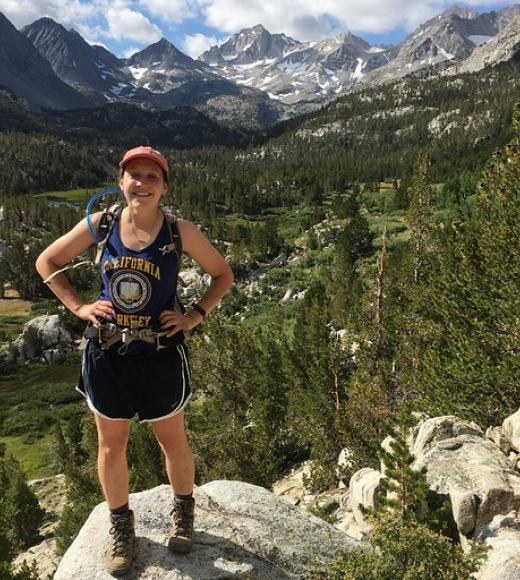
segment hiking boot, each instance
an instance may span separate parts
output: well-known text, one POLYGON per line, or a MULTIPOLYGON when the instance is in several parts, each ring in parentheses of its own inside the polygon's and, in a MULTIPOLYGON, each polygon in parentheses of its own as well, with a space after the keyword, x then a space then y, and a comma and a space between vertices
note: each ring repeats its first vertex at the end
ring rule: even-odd
POLYGON ((126 512, 121 514, 110 514, 111 526, 109 532, 109 536, 106 548, 104 560, 105 567, 109 573, 115 576, 122 575, 130 570, 134 556, 135 547, 134 515, 131 509, 126 512))
POLYGON ((193 498, 188 500, 174 500, 174 506, 171 513, 172 517, 172 522, 168 546, 171 551, 175 553, 187 553, 191 551, 193 543, 193 535, 194 513, 195 500, 193 498))

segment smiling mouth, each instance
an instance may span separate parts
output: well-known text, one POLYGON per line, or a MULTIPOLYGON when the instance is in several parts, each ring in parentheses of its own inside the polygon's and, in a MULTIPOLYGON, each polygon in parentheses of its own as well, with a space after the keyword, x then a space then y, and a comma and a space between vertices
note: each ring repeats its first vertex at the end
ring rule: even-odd
POLYGON ((150 193, 142 192, 135 192, 134 191, 133 196, 140 197, 149 197, 153 194, 150 193))

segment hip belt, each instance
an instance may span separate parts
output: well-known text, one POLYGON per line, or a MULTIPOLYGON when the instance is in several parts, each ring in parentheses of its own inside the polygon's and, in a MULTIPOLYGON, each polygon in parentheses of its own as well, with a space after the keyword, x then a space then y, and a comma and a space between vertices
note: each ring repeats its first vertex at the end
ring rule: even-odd
POLYGON ((131 328, 127 327, 123 328, 111 323, 100 323, 98 327, 91 325, 87 326, 83 335, 85 339, 94 340, 99 344, 102 350, 107 350, 117 343, 122 342, 121 346, 118 350, 118 354, 125 354, 129 346, 133 341, 138 340, 154 345, 158 351, 178 344, 183 341, 184 335, 180 332, 172 337, 166 338, 167 331, 162 331, 158 332, 154 331, 150 328, 131 328))

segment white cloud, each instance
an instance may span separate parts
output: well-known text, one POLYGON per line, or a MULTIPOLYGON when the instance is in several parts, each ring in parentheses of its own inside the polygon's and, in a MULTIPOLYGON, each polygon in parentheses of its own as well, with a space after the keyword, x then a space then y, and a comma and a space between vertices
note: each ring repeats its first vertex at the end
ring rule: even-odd
POLYGON ((138 52, 143 49, 137 47, 128 47, 122 52, 120 56, 123 58, 130 58, 134 54, 138 52))
POLYGON ((109 7, 106 13, 106 18, 108 25, 108 31, 104 34, 108 37, 117 40, 129 40, 141 43, 151 44, 159 40, 162 35, 160 28, 154 24, 147 18, 143 14, 125 6, 109 7))
POLYGON ((142 13, 132 8, 134 0, 0 0, 0 10, 18 29, 46 15, 67 28, 75 28, 90 43, 100 43, 101 39, 112 39, 122 41, 131 41, 144 44, 150 44, 160 39, 162 35, 160 27, 153 23, 142 13))
POLYGON ((173 24, 180 24, 188 19, 196 17, 199 12, 199 8, 204 3, 199 3, 195 0, 139 0, 139 6, 150 14, 166 22, 173 24))
MULTIPOLYGON (((67 27, 73 27, 92 42, 115 40, 123 44, 148 45, 156 41, 163 35, 160 26, 180 28, 186 20, 200 21, 221 32, 221 36, 235 33, 246 27, 262 24, 272 33, 285 33, 300 41, 318 40, 346 30, 359 34, 388 32, 400 26, 410 30, 450 7, 454 0, 329 0, 188 0, 0 0, 0 11, 19 28, 43 16, 48 16, 67 27)), ((217 41, 214 37, 198 33, 190 25, 190 34, 184 35, 184 48, 189 54, 197 56, 217 41)), ((458 6, 486 6, 490 9, 507 5, 503 0, 458 0, 458 6)))
POLYGON ((31 23, 40 18, 46 16, 51 18, 64 25, 66 28, 73 27, 77 28, 79 23, 88 19, 96 16, 97 10, 92 2, 82 2, 78 0, 53 0, 49 1, 41 0, 0 0, 0 10, 15 26, 19 28, 31 23))
MULTIPOLYGON (((360 33, 382 33, 390 31, 400 26, 410 30, 453 5, 453 0, 420 0, 413 2, 406 0, 352 0, 348 2, 344 0, 293 0, 289 1, 271 0, 250 0, 246 3, 241 0, 211 0, 201 7, 207 24, 220 30, 232 33, 244 28, 261 23, 271 32, 283 32, 299 40, 305 41, 323 38, 341 30, 348 30, 360 33)), ((458 6, 470 6, 485 4, 490 7, 504 4, 503 0, 460 0, 458 6)))
POLYGON ((193 58, 197 58, 199 56, 204 52, 213 46, 219 44, 217 38, 213 36, 206 36, 200 33, 192 35, 185 35, 183 42, 183 51, 187 54, 193 58))

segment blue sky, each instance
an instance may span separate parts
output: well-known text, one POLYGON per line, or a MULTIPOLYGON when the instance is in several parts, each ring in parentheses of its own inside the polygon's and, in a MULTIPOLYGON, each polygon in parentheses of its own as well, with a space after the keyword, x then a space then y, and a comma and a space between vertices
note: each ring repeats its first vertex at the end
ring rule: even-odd
MULTIPOLYGON (((453 1, 439 0, 320 0, 190 0, 0 0, 0 10, 19 28, 43 16, 48 16, 67 27, 77 29, 88 42, 102 44, 118 56, 127 56, 165 37, 181 50, 195 58, 212 45, 222 42, 236 31, 261 23, 272 33, 282 32, 300 41, 318 40, 331 37, 342 31, 348 30, 363 37, 372 44, 384 43, 391 44, 399 42, 419 24, 453 6, 453 1)), ((482 1, 462 0, 456 4, 482 12, 499 9, 513 3, 492 0, 482 1)))

